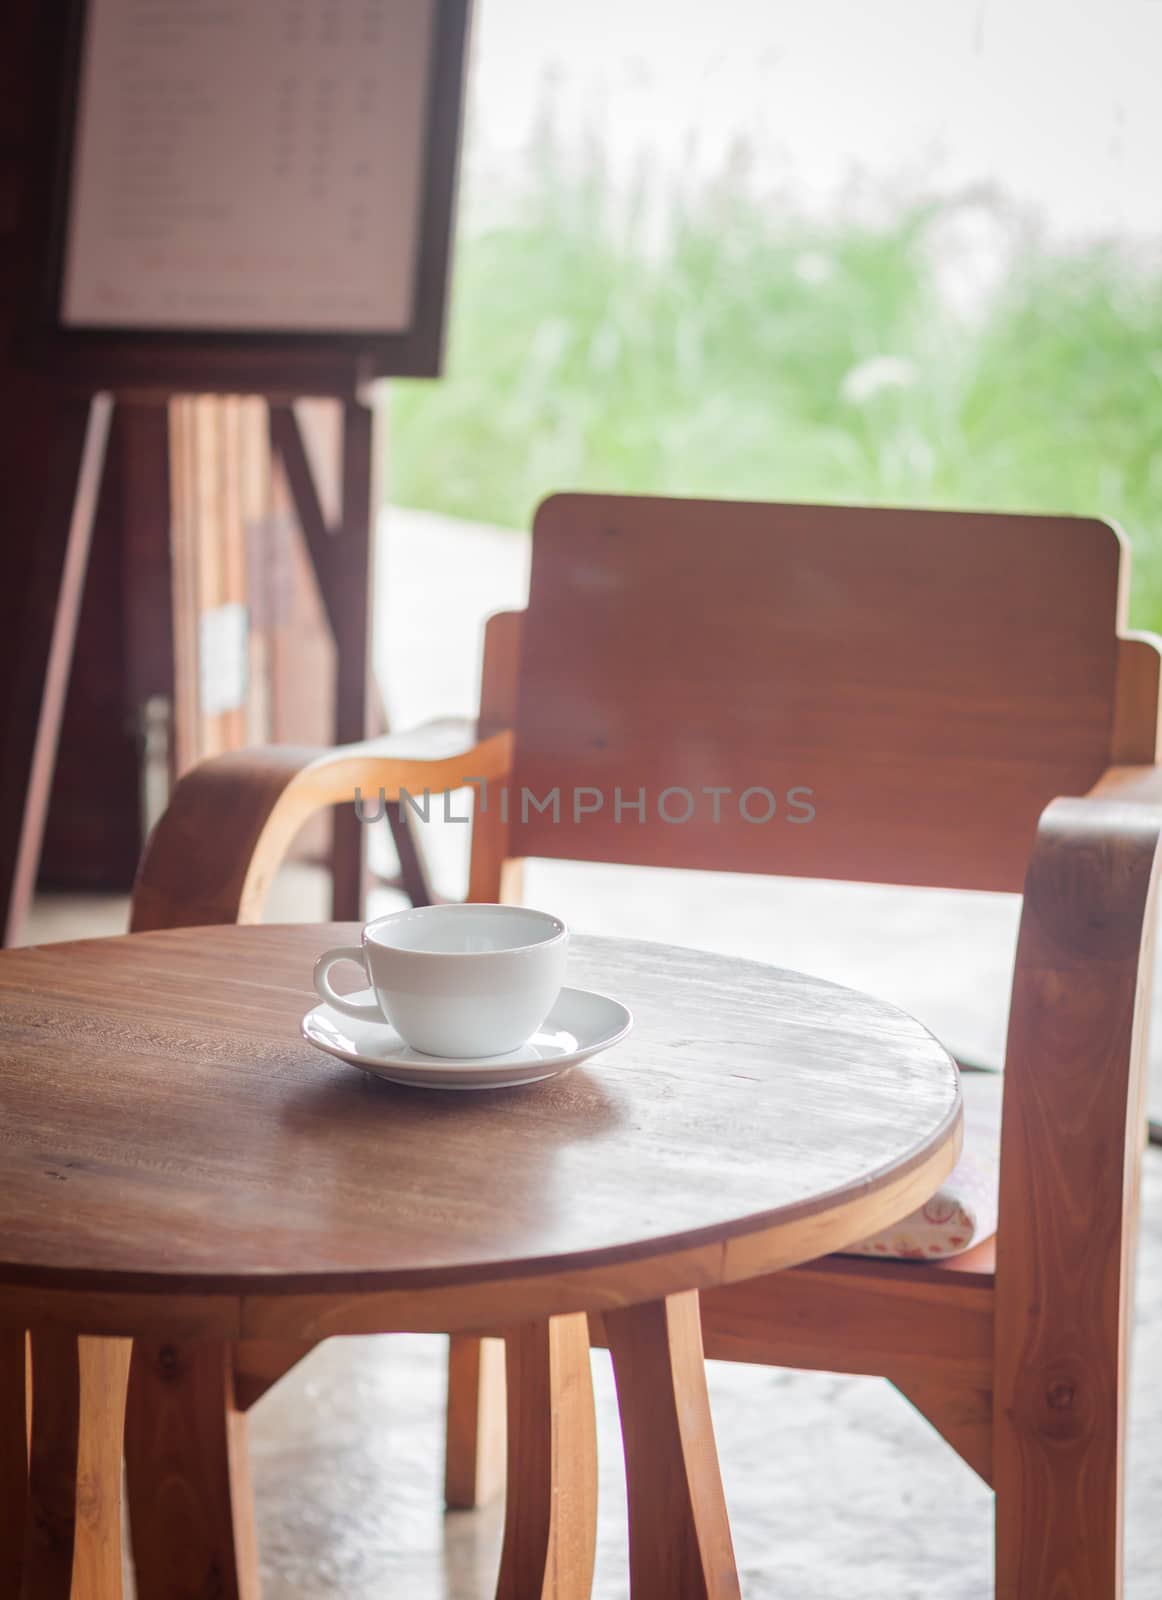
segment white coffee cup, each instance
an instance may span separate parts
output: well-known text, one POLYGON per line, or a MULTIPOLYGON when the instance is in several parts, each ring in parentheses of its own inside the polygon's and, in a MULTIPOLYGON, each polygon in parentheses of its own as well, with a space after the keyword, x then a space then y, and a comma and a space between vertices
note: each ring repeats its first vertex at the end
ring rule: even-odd
POLYGON ((314 985, 321 999, 336 1010, 363 1021, 388 1021, 411 1047, 429 1055, 470 1058, 502 1054, 519 1048, 540 1028, 561 991, 568 950, 568 930, 560 918, 517 906, 459 904, 409 909, 371 921, 363 928, 361 945, 329 949, 314 965, 314 985), (330 982, 330 970, 342 960, 361 965, 376 996, 376 1003, 357 1002, 337 993, 330 982))

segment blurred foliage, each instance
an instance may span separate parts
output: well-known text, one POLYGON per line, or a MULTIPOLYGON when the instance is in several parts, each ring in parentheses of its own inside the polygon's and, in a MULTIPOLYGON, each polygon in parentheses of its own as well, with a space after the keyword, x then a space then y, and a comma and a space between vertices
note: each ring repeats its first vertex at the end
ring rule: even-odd
POLYGON ((543 129, 521 195, 488 225, 462 229, 456 260, 447 373, 442 381, 398 383, 392 393, 392 500, 474 520, 524 528, 543 495, 563 488, 1089 513, 1119 521, 1134 545, 1134 622, 1162 628, 1162 264, 1108 244, 1056 245, 994 197, 973 194, 934 201, 884 195, 822 219, 754 194, 740 162, 709 184, 660 193, 648 182, 614 185, 599 147, 570 162, 543 129))

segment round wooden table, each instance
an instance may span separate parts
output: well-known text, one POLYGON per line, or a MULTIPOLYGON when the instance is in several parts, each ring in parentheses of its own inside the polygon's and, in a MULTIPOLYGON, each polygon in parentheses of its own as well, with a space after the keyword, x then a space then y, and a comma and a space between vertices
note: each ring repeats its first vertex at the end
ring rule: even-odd
POLYGON ((452 1095, 388 1086, 314 1050, 298 1037, 316 954, 353 936, 348 926, 183 929, 0 953, 0 1414, 0 1565, 3 1593, 46 1599, 120 1595, 120 1473, 123 1427, 139 1597, 258 1593, 235 1356, 249 1369, 330 1335, 413 1330, 504 1333, 509 1381, 509 1491, 499 1593, 510 1598, 587 1596, 593 1563, 596 1478, 588 1329, 599 1328, 612 1353, 626 1452, 634 1597, 734 1596, 738 1589, 706 1395, 698 1309, 699 1289, 788 1267, 850 1245, 922 1204, 954 1164, 962 1113, 955 1068, 943 1048, 912 1018, 868 996, 747 961, 656 945, 575 938, 568 981, 617 995, 634 1009, 629 1040, 557 1079, 521 1089, 452 1095), (25 1454, 26 1333, 31 1365, 31 1446, 25 1454))

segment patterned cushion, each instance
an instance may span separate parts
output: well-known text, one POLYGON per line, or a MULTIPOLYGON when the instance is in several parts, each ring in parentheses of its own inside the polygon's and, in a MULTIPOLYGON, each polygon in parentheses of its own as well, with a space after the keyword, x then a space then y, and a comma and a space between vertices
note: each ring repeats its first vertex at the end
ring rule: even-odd
POLYGON ((997 1227, 1002 1076, 997 1072, 965 1071, 960 1075, 964 1107, 964 1140, 961 1158, 946 1180, 926 1204, 891 1227, 850 1248, 845 1254, 909 1260, 936 1259, 959 1254, 993 1235, 997 1227))

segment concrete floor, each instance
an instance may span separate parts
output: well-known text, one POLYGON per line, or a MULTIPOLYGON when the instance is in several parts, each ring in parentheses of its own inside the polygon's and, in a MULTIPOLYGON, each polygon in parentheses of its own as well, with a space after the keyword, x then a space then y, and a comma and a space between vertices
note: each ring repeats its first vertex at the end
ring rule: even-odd
MULTIPOLYGON (((714 1365, 709 1382, 744 1594, 750 1600, 977 1600, 991 1592, 991 1495, 905 1402, 879 1380, 714 1365)), ((252 1412, 252 1447, 265 1600, 474 1600, 492 1593, 500 1535, 500 1508, 444 1517, 440 1501, 443 1352, 440 1339, 331 1340, 300 1365, 252 1412)), ((1008 897, 535 863, 526 878, 526 899, 559 912, 577 929, 692 944, 792 966, 878 993, 922 1018, 962 1059, 1001 1064, 1019 901, 1008 897)), ((393 511, 385 535, 376 662, 400 728, 440 713, 469 712, 474 704, 480 619, 492 609, 522 604, 527 582, 527 542, 515 535, 393 511)), ((1147 1152, 1130 1421, 1126 1592, 1129 1600, 1162 1600, 1157 1523, 1162 1483, 1162 1149, 1147 1152)), ((620 1449, 607 1356, 595 1354, 602 1474, 596 1597, 611 1600, 627 1593, 620 1449)), ((27 935, 31 942, 124 930, 127 904, 111 899, 39 901, 27 935)), ((327 887, 321 876, 297 867, 280 878, 268 909, 271 920, 322 920, 327 887)), ((443 892, 463 893, 465 829, 430 827, 425 838, 443 892)), ((1162 1116, 1162 1028, 1154 1028, 1151 1105, 1162 1116)))

